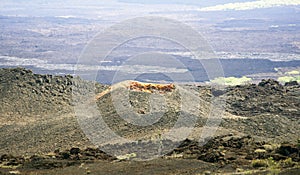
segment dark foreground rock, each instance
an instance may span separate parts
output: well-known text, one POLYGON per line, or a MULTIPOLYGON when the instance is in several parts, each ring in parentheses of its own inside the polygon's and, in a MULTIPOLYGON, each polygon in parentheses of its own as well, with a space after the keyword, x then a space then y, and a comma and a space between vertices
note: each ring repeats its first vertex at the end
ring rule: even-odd
MULTIPOLYGON (((195 162, 207 162, 202 164, 210 171, 216 173, 216 171, 223 172, 233 172, 238 171, 243 172, 250 171, 255 172, 257 171, 268 172, 273 168, 278 169, 279 172, 284 171, 287 169, 294 169, 299 166, 300 158, 300 146, 291 144, 274 145, 274 144, 262 142, 257 142, 250 136, 237 137, 232 135, 227 135, 213 138, 208 140, 206 144, 203 147, 199 142, 187 139, 181 142, 181 144, 171 152, 160 158, 157 157, 158 161, 163 160, 177 161, 192 160, 195 162)), ((110 162, 117 165, 119 161, 128 161, 132 164, 136 164, 134 160, 138 160, 139 155, 126 159, 118 159, 113 156, 111 156, 96 148, 87 148, 83 150, 74 147, 73 149, 62 151, 56 150, 51 153, 39 155, 34 155, 29 157, 6 155, 1 155, 0 160, 0 172, 8 172, 8 170, 17 170, 20 172, 34 172, 40 170, 47 170, 71 167, 78 167, 84 164, 93 164, 97 163, 101 165, 101 161, 110 162)), ((109 145, 111 149, 124 148, 127 146, 121 145, 109 145)), ((137 143, 142 145, 144 147, 146 143, 137 143)))

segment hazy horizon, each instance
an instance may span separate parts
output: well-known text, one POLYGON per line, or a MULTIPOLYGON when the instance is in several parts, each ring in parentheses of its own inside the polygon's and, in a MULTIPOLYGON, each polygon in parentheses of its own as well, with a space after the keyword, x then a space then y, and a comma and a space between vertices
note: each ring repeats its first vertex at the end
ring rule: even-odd
MULTIPOLYGON (((199 32, 208 43, 218 58, 225 59, 245 60, 252 59, 279 61, 287 61, 300 60, 300 1, 294 0, 285 0, 281 1, 271 0, 247 0, 195 1, 163 0, 165 1, 151 0, 140 1, 136 0, 109 0, 97 1, 91 0, 83 1, 77 0, 57 1, 37 0, 23 1, 3 0, 0 6, 0 26, 1 30, 0 57, 0 67, 23 66, 48 73, 63 73, 73 71, 74 67, 86 45, 98 34, 106 30, 111 26, 132 18, 151 16, 172 19, 192 27, 195 31, 199 32)), ((102 74, 108 75, 112 74, 111 70, 117 70, 130 54, 122 51, 106 62, 104 66, 99 66, 106 72, 102 74)), ((149 43, 140 41, 126 47, 132 55, 142 52, 155 51, 151 42, 149 43)), ((192 62, 190 58, 191 53, 186 52, 179 49, 169 48, 163 43, 160 51, 181 57, 186 57, 187 62, 192 62)), ((242 76, 251 73, 263 72, 265 77, 274 75, 274 70, 268 69, 273 66, 268 65, 266 70, 240 72, 236 70, 228 74, 242 76)), ((168 70, 161 67, 152 67, 151 70, 147 68, 146 72, 180 72, 183 70, 172 69, 168 70)), ((252 75, 248 76, 261 77, 262 75, 252 75)), ((134 72, 133 69, 126 72, 134 72)))

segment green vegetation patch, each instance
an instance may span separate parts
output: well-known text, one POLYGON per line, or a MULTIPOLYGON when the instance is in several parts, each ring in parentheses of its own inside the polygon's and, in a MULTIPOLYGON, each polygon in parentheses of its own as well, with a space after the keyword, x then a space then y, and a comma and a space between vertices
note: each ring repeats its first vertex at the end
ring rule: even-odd
POLYGON ((300 82, 300 76, 282 76, 284 77, 280 77, 279 76, 278 81, 284 83, 294 81, 300 82))
POLYGON ((214 83, 222 85, 233 86, 240 85, 250 82, 252 79, 245 76, 244 76, 240 78, 234 77, 226 77, 228 78, 222 77, 216 78, 213 80, 211 80, 211 83, 214 83))
POLYGON ((291 75, 299 75, 300 73, 300 72, 296 70, 292 70, 294 71, 286 72, 286 74, 291 75))

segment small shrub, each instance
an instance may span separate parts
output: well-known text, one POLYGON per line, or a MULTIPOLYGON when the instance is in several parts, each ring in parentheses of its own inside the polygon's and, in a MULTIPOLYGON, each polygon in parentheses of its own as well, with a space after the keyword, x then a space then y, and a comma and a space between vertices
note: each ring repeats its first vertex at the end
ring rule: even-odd
POLYGON ((281 162, 281 166, 284 167, 292 167, 297 164, 290 158, 288 158, 282 161, 281 162))
POLYGON ((271 157, 267 159, 267 163, 268 165, 270 174, 269 172, 268 175, 275 175, 279 174, 280 170, 280 166, 278 162, 277 162, 271 157))
POLYGON ((137 155, 135 153, 131 153, 131 154, 120 155, 116 157, 118 160, 129 160, 136 157, 137 155))
POLYGON ((269 157, 267 160, 268 166, 272 168, 276 168, 280 166, 279 165, 273 158, 274 157, 269 157))
POLYGON ((253 160, 252 163, 252 167, 257 168, 264 167, 268 167, 268 164, 266 160, 264 159, 256 159, 258 160, 253 160))

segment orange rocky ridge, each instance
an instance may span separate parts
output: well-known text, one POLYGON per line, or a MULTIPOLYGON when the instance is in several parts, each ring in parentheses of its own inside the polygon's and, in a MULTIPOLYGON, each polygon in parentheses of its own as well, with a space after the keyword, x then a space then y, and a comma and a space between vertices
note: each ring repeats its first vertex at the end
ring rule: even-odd
POLYGON ((175 85, 173 84, 158 84, 144 83, 133 81, 131 82, 130 83, 129 88, 130 90, 139 91, 143 92, 152 93, 156 91, 160 92, 161 93, 166 92, 170 92, 175 89, 175 85))
MULTIPOLYGON (((126 88, 127 88, 132 91, 144 92, 149 93, 159 92, 160 93, 171 92, 175 89, 175 85, 173 84, 161 84, 145 83, 134 81, 127 81, 125 84, 126 88)), ((121 85, 124 85, 124 82, 120 83, 113 85, 106 90, 98 94, 95 99, 97 100, 99 99, 106 94, 110 92, 115 88, 121 85)))

